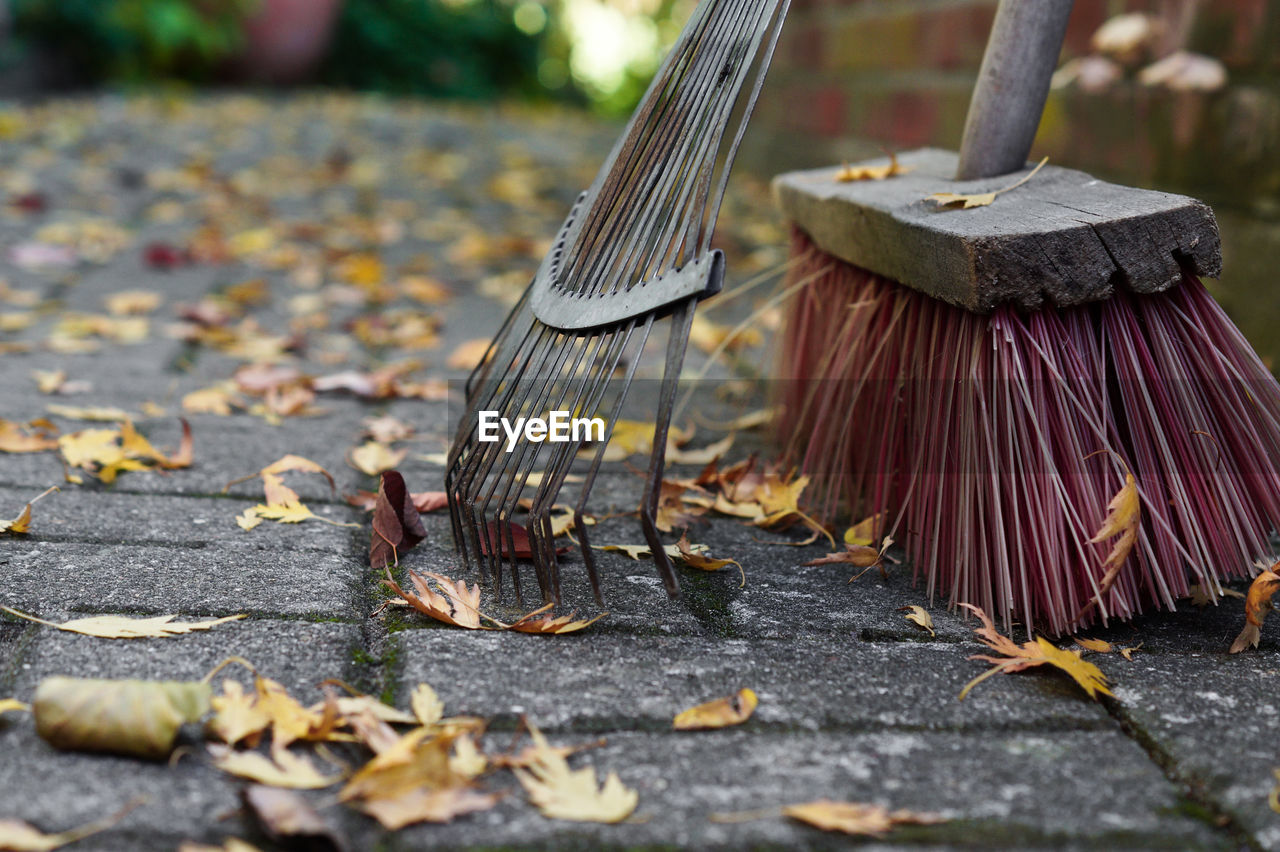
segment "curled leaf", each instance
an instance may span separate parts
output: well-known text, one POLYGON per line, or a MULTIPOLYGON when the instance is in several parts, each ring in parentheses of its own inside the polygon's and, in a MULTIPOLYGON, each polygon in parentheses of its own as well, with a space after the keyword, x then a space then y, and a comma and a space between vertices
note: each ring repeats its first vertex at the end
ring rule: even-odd
POLYGON ((142 804, 144 800, 136 799, 127 804, 115 814, 79 827, 55 834, 45 834, 29 824, 18 820, 0 819, 0 849, 9 852, 48 852, 91 836, 113 827, 135 808, 142 804))
POLYGON ((31 520, 33 504, 49 494, 60 490, 56 486, 52 486, 25 504, 24 508, 17 517, 11 520, 0 520, 0 535, 6 534, 26 534, 29 530, 31 520))
POLYGON ((918 626, 922 629, 928 631, 932 636, 936 636, 931 616, 928 611, 918 605, 907 605, 909 606, 900 607, 898 611, 904 611, 908 613, 904 618, 918 626))
POLYGON ((207 683, 84 679, 51 676, 39 684, 32 704, 38 734, 57 749, 108 752, 161 760, 168 756, 182 724, 199 720, 209 710, 211 689, 207 683))
POLYGON ((419 516, 419 512, 401 474, 392 469, 382 474, 374 509, 369 557, 371 567, 378 568, 398 562, 399 555, 414 547, 427 536, 419 516))
POLYGON ((913 167, 900 166, 895 153, 890 152, 889 157, 889 163, 881 166, 864 166, 852 167, 847 162, 834 178, 838 182, 849 182, 869 180, 882 180, 889 177, 907 173, 913 170, 913 167))
POLYGON ((1273 598, 1280 589, 1280 576, 1275 570, 1280 564, 1279 562, 1268 570, 1261 572, 1252 582, 1247 594, 1245 607, 1246 621, 1245 626, 1228 651, 1233 654, 1238 653, 1249 647, 1257 647, 1261 637, 1261 628, 1266 617, 1273 607, 1273 598))
POLYGON ((675 716, 672 727, 677 730, 703 730, 719 728, 741 724, 749 719, 758 705, 758 699, 754 691, 748 688, 743 688, 733 695, 717 699, 685 710, 675 716))

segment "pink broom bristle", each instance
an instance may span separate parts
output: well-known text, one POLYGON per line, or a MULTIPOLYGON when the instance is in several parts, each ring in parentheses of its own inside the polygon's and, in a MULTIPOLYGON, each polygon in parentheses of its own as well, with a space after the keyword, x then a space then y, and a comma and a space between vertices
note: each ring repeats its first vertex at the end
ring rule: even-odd
POLYGON ((902 545, 929 597, 970 603, 1057 636, 1078 630, 1094 620, 1128 619, 1148 608, 1173 609, 1195 583, 1214 593, 1224 579, 1250 575, 1252 562, 1269 551, 1268 537, 1280 518, 1280 386, 1197 278, 1188 274, 1180 286, 1155 296, 1119 292, 1111 300, 1072 308, 1023 313, 1006 306, 982 317, 824 255, 798 230, 793 239, 792 281, 811 280, 789 303, 781 344, 784 369, 780 427, 790 460, 814 478, 815 509, 829 518, 844 510, 854 520, 884 512, 883 531, 902 545), (1077 618, 1098 593, 1112 541, 1091 542, 1129 470, 1135 475, 1143 512, 1138 540, 1103 601, 1077 618))

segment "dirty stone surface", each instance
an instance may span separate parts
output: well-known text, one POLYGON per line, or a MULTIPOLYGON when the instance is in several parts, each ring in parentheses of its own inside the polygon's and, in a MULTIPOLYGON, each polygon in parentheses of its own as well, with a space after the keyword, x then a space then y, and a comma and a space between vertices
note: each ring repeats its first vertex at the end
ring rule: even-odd
MULTIPOLYGON (((573 117, 304 95, 295 99, 85 100, 12 111, 19 128, 0 150, 7 195, 42 194, 43 211, 9 207, 1 217, 0 418, 25 421, 49 415, 49 404, 123 407, 159 449, 177 447, 184 415, 194 433, 193 465, 182 470, 125 472, 113 483, 67 483, 57 452, 0 454, 0 517, 10 518, 50 484, 63 488, 35 505, 29 534, 0 537, 0 604, 56 621, 97 613, 249 616, 202 634, 121 642, 69 634, 0 615, 0 697, 26 701, 49 675, 196 680, 230 655, 245 658, 306 702, 321 700, 320 682, 334 678, 405 708, 414 685, 432 683, 450 712, 488 719, 487 747, 504 751, 527 719, 557 744, 592 745, 572 761, 617 775, 640 795, 635 817, 617 826, 558 822, 540 816, 508 772, 482 782, 505 795, 494 810, 392 833, 336 802, 331 790, 308 794, 352 849, 830 848, 850 841, 782 818, 779 806, 827 797, 932 812, 947 820, 861 840, 867 848, 1168 849, 1280 849, 1280 816, 1269 804, 1280 760, 1280 640, 1266 628, 1259 649, 1232 658, 1225 651, 1244 620, 1239 598, 1089 632, 1139 651, 1091 657, 1112 680, 1115 696, 1094 703, 1058 674, 1040 670, 986 680, 962 703, 957 693, 982 670, 973 625, 914 587, 908 565, 850 580, 842 566, 803 566, 830 548, 719 517, 694 526, 690 537, 740 561, 746 574, 681 570, 682 596, 669 600, 648 563, 600 552, 607 616, 584 632, 564 637, 460 631, 392 606, 368 560, 369 518, 342 498, 377 481, 346 463, 367 417, 392 414, 417 428, 400 467, 413 490, 435 490, 465 371, 446 364, 460 343, 492 334, 578 188, 586 183, 617 129, 573 117), (183 395, 226 381, 245 363, 265 359, 317 375, 375 368, 408 356, 422 362, 416 377, 451 380, 449 399, 380 399, 322 393, 309 414, 272 419, 248 407, 226 415, 181 412, 183 395), (240 530, 233 518, 263 498, 258 480, 224 486, 290 452, 317 461, 336 477, 290 474, 287 481, 320 519, 240 530), (172 336, 184 310, 253 278, 265 281, 266 295, 243 320, 259 324, 235 346, 172 336), (70 315, 104 316, 104 298, 129 289, 161 294, 141 341, 58 335, 70 315), (443 304, 408 304, 376 294, 380 282, 344 283, 336 269, 349 252, 376 252, 392 285, 403 274, 428 274, 453 292, 443 304), (676 712, 748 686, 761 698, 756 714, 741 727, 693 734, 670 730, 676 712), (183 248, 210 224, 272 245, 164 270, 145 258, 154 244, 183 248), (94 216, 123 228, 114 252, 82 234, 72 265, 32 265, 32 255, 62 243, 48 228, 94 216), (435 340, 410 349, 355 333, 371 318, 413 310, 433 317, 435 340), (31 375, 57 369, 92 388, 76 395, 42 395, 31 375), (934 634, 906 622, 901 606, 928 606, 934 634)), ((239 803, 240 781, 214 768, 193 728, 170 764, 56 751, 38 737, 29 714, 0 716, 0 819, 23 819, 51 833, 96 820, 139 796, 146 801, 113 828, 71 848, 111 850, 175 849, 185 840, 219 845, 230 836, 275 849, 239 803)), ((786 234, 767 212, 760 186, 736 185, 723 224, 733 284, 780 260, 786 234)), ((446 514, 424 516, 428 536, 398 567, 475 579, 453 549, 446 514)), ((602 516, 633 510, 642 485, 639 457, 606 468, 592 493, 591 511, 602 516)), ((564 557, 564 613, 599 614, 576 553, 564 557)), ((591 530, 597 543, 640 543, 636 517, 618 515, 591 530)), ((509 590, 482 598, 485 611, 507 619, 522 611, 509 590)), ((758 347, 712 370, 765 371, 758 347)), ((764 437, 742 436, 730 460, 769 449, 764 437)), ((105 425, 52 415, 61 434, 105 425)), ((713 383, 701 387, 695 411, 719 402, 713 383)), ((703 428, 694 446, 720 436, 703 428)))

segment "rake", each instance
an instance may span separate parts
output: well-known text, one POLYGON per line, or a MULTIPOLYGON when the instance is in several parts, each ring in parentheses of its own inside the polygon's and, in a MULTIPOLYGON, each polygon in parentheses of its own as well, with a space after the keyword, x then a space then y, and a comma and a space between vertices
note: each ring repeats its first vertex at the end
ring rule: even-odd
POLYGON ((543 602, 560 602, 560 573, 550 516, 587 436, 554 443, 523 441, 509 451, 504 441, 481 441, 480 412, 513 422, 553 411, 607 414, 604 434, 581 481, 573 511, 579 546, 595 598, 604 603, 583 513, 615 423, 635 377, 638 361, 657 324, 670 320, 665 362, 656 407, 655 431, 640 511, 640 525, 668 594, 677 595, 680 584, 659 538, 656 520, 670 419, 696 303, 720 291, 726 266, 722 251, 711 249, 711 238, 732 164, 773 53, 790 0, 701 0, 591 186, 577 198, 533 279, 466 383, 466 407, 448 456, 446 481, 454 540, 468 568, 475 558, 482 580, 500 592, 507 565, 517 598, 522 597, 517 556, 531 557, 543 602), (519 545, 511 517, 522 504, 528 507, 528 542, 519 545), (540 481, 530 477, 543 464, 540 481))

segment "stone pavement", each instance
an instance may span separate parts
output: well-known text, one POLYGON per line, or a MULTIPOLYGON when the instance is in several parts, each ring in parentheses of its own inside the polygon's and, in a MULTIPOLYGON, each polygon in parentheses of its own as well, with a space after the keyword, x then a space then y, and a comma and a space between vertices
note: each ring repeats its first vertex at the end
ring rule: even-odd
MULTIPOLYGON (((270 422, 256 414, 186 414, 195 436, 195 464, 174 472, 126 472, 110 487, 87 479, 39 502, 29 536, 0 538, 0 603, 54 620, 100 612, 251 617, 206 633, 165 640, 111 641, 72 635, 4 616, 0 621, 0 696, 27 700, 47 676, 195 679, 232 654, 247 658, 304 700, 319 698, 318 682, 335 677, 403 706, 414 684, 431 682, 451 712, 489 718, 489 742, 504 742, 525 715, 558 743, 607 741, 574 761, 617 772, 641 796, 636 818, 615 827, 545 820, 513 789, 493 811, 393 833, 317 794, 355 849, 846 846, 850 841, 766 814, 781 805, 826 797, 941 813, 948 823, 903 828, 864 845, 931 848, 1280 849, 1280 816, 1267 805, 1280 763, 1280 645, 1272 628, 1256 653, 1224 654, 1243 621, 1238 599, 1090 633, 1143 648, 1132 659, 1094 657, 1114 682, 1115 699, 1092 703, 1063 678, 1043 671, 989 679, 961 703, 956 693, 980 671, 971 622, 934 605, 935 638, 904 621, 899 606, 927 602, 901 566, 851 582, 841 566, 802 567, 826 546, 784 547, 790 539, 717 518, 692 533, 747 572, 682 572, 683 597, 669 601, 648 564, 601 553, 609 615, 584 633, 561 637, 459 631, 411 614, 378 612, 387 595, 367 565, 368 521, 340 497, 375 482, 344 463, 366 416, 389 412, 419 429, 401 469, 414 490, 437 489, 441 470, 427 457, 444 449, 451 403, 401 399, 373 403, 326 393, 315 402, 325 413, 270 422), (222 487, 289 452, 318 461, 338 478, 336 493, 313 475, 288 480, 319 516, 359 526, 265 524, 244 533, 233 518, 261 498, 255 482, 222 487), (671 732, 675 712, 748 685, 761 697, 758 711, 741 727, 702 733, 671 732)), ((177 446, 181 396, 229 378, 244 358, 167 335, 179 308, 250 278, 265 277, 271 297, 250 315, 271 333, 304 332, 309 346, 292 361, 311 374, 375 366, 409 354, 428 363, 421 376, 461 378, 442 363, 460 342, 492 333, 503 316, 497 300, 520 288, 575 189, 585 183, 615 130, 572 116, 302 96, 293 100, 88 101, 11 114, 17 123, 0 156, 9 193, 40 191, 49 206, 43 213, 9 212, 0 223, 9 288, 38 292, 39 306, 0 305, 0 313, 35 313, 31 326, 0 333, 0 416, 15 421, 43 416, 49 403, 124 407, 157 446, 177 446), (441 319, 440 342, 416 352, 353 339, 359 318, 407 308, 332 287, 335 261, 350 251, 376 251, 389 270, 427 268, 456 291, 451 302, 420 310, 441 319), (324 285, 299 274, 309 260, 273 263, 264 252, 161 271, 145 260, 150 243, 186 245, 200 222, 232 225, 312 222, 323 236, 292 236, 294 247, 315 247, 324 285), (104 297, 135 288, 163 294, 144 339, 80 353, 50 335, 70 311, 101 314, 104 297), (47 226, 91 212, 128 227, 120 249, 67 268, 31 270, 13 252, 47 226), (93 384, 88 394, 40 395, 30 372, 55 369, 93 384), (381 237, 360 229, 381 221, 381 237)), ((183 839, 217 843, 232 834, 271 849, 238 804, 239 782, 215 770, 198 750, 170 765, 55 751, 38 738, 28 715, 0 718, 0 813, 54 832, 104 816, 139 794, 148 800, 115 828, 73 849, 174 849, 183 839)), ((782 234, 763 209, 760 186, 740 181, 724 229, 747 273, 777 259, 782 234)), ((31 496, 64 478, 56 453, 0 455, 0 517, 12 517, 31 496)), ((402 564, 460 575, 444 514, 424 516, 429 537, 402 564)), ((633 508, 641 482, 624 464, 606 471, 592 495, 596 513, 633 508)), ((565 596, 583 614, 596 611, 575 558, 566 565, 565 596)), ((634 518, 614 517, 592 532, 597 543, 641 541, 634 518)), ((509 616, 512 602, 486 600, 487 611, 509 616)), ((93 425, 55 416, 64 433, 93 425)))

